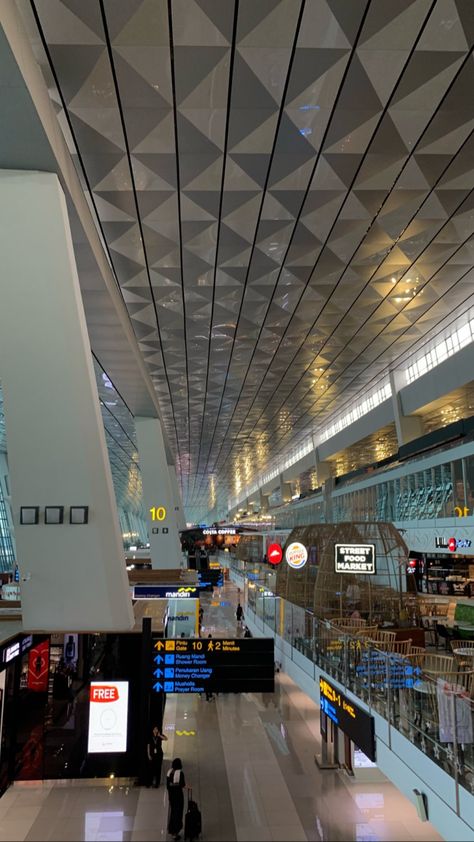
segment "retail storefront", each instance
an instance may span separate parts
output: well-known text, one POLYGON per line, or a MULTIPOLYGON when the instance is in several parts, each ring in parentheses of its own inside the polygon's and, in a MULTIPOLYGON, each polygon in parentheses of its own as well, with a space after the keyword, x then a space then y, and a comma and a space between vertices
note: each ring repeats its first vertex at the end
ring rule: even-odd
POLYGON ((445 596, 469 597, 474 596, 474 527, 450 522, 449 525, 439 525, 435 527, 413 526, 401 529, 404 538, 410 549, 410 558, 407 570, 408 575, 413 575, 419 592, 445 596))

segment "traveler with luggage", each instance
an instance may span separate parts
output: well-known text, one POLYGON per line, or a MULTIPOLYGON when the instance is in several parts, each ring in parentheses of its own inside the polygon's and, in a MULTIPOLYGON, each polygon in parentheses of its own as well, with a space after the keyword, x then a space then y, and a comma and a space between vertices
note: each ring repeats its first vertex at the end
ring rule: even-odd
POLYGON ((184 839, 193 842, 201 835, 202 827, 202 823, 201 814, 199 810, 198 805, 192 798, 192 789, 188 786, 188 808, 185 816, 184 835, 184 839))
POLYGON ((184 797, 185 778, 182 768, 182 762, 180 758, 175 758, 170 769, 167 774, 167 786, 169 802, 169 810, 168 833, 173 836, 175 840, 181 839, 180 832, 183 827, 184 797))

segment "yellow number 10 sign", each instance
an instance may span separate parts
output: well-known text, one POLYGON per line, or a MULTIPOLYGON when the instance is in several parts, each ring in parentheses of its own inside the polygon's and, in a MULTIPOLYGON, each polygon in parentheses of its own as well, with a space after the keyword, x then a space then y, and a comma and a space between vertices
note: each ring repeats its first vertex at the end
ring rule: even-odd
POLYGON ((152 521, 161 521, 165 520, 166 516, 166 508, 162 506, 158 507, 152 507, 149 509, 151 516, 152 521))

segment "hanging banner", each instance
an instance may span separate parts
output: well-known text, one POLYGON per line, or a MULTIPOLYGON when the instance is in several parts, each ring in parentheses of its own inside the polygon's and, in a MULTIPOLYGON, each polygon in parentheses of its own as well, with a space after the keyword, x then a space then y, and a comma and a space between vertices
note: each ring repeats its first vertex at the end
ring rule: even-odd
POLYGON ((28 680, 28 689, 37 692, 47 692, 48 688, 49 672, 49 640, 44 640, 31 649, 29 655, 28 680))

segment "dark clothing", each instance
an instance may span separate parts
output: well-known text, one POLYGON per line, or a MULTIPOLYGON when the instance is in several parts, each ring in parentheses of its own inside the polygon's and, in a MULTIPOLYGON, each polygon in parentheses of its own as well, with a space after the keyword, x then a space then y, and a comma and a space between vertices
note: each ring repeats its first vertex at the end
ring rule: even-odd
POLYGON ((151 758, 150 762, 149 783, 158 787, 161 782, 161 776, 163 757, 162 739, 153 735, 148 745, 148 751, 151 758))
POLYGON ((185 781, 184 774, 181 769, 179 775, 179 779, 178 783, 173 783, 175 774, 174 770, 170 769, 167 775, 167 784, 170 812, 169 814, 168 829, 169 834, 175 836, 179 834, 183 827, 184 797, 184 791, 185 781))

